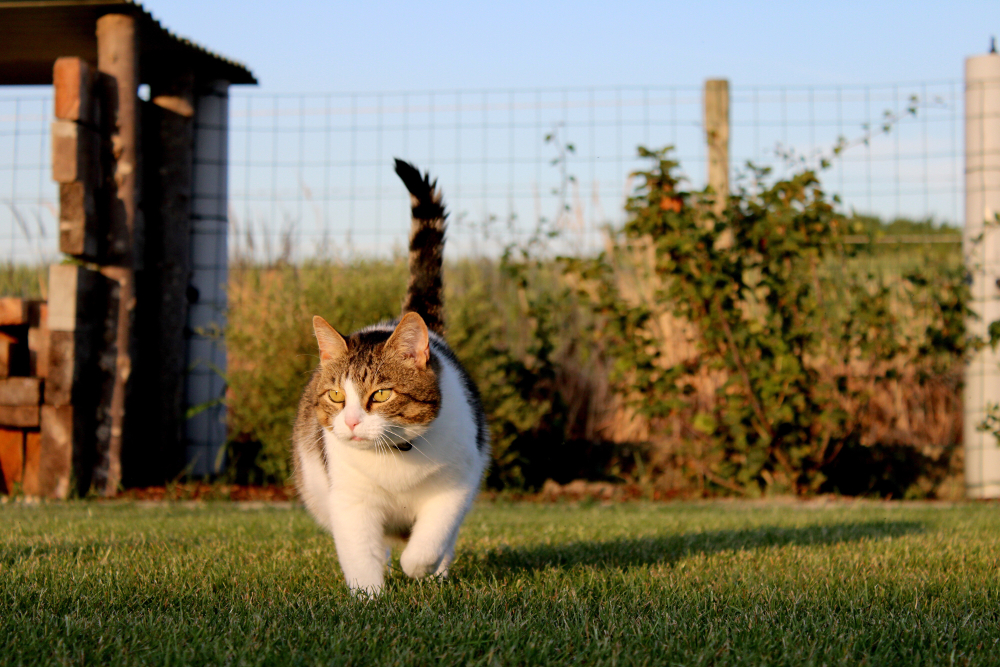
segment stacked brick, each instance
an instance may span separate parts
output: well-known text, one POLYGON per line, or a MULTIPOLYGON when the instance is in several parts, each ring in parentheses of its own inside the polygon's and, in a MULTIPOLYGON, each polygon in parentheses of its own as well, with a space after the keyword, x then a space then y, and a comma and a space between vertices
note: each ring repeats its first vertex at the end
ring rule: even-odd
POLYGON ((41 466, 42 441, 41 437, 43 393, 48 367, 48 346, 47 307, 44 302, 23 300, 16 298, 1 298, 0 303, 0 493, 11 494, 19 492, 29 496, 37 496, 52 490, 53 479, 44 478, 41 466))
POLYGON ((108 410, 118 357, 115 341, 118 324, 120 282, 100 271, 111 231, 98 223, 114 205, 108 199, 103 164, 112 152, 109 129, 101 126, 102 88, 107 83, 80 58, 59 58, 54 65, 55 119, 52 125, 52 177, 59 184, 60 208, 59 216, 60 250, 77 261, 49 267, 47 303, 0 298, 0 446, 1 492, 62 499, 74 492, 87 493, 94 484, 103 489, 110 463, 107 452, 112 435, 108 410))

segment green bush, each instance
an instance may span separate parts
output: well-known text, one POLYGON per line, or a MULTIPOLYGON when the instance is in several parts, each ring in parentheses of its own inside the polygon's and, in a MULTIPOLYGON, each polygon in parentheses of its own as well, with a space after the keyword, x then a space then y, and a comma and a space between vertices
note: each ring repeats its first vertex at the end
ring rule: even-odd
MULTIPOLYGON (((764 492, 806 493, 850 487, 849 480, 828 478, 840 453, 875 444, 863 440, 867 407, 885 383, 899 381, 904 364, 909 383, 936 381, 960 364, 974 344, 965 335, 968 292, 961 263, 895 276, 865 269, 858 257, 876 252, 871 246, 845 246, 844 235, 866 230, 838 214, 812 171, 766 184, 767 170, 752 170, 752 179, 728 198, 723 213, 714 214, 712 193, 683 191, 667 151, 639 150, 652 163, 649 170, 634 174, 641 182, 626 206, 631 217, 608 255, 568 262, 568 269, 586 281, 615 370, 612 381, 634 410, 683 441, 697 443, 708 456, 686 458, 690 474, 705 476, 714 487, 754 495, 764 492), (671 359, 657 326, 665 312, 690 325, 692 353, 680 362, 671 359), (651 299, 630 299, 621 293, 621 273, 649 251, 651 299), (715 378, 713 396, 704 397, 705 378, 715 378)), ((945 465, 955 442, 948 442, 941 462, 945 465)), ((902 485, 904 493, 916 479, 902 485)))

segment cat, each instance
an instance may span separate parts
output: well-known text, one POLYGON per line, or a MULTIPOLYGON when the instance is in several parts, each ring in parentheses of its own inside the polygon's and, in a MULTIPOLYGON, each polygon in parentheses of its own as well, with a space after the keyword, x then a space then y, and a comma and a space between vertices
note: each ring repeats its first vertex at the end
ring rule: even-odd
POLYGON ((445 576, 454 557, 458 529, 477 494, 490 459, 488 431, 478 389, 443 338, 442 258, 447 214, 437 184, 409 163, 396 159, 395 170, 411 194, 412 216, 409 255, 409 281, 400 319, 369 326, 344 337, 318 315, 312 319, 321 359, 301 398, 294 427, 292 450, 295 486, 308 511, 322 527, 332 533, 345 580, 354 594, 375 596, 383 590, 392 540, 405 541, 399 565, 408 577, 445 576))

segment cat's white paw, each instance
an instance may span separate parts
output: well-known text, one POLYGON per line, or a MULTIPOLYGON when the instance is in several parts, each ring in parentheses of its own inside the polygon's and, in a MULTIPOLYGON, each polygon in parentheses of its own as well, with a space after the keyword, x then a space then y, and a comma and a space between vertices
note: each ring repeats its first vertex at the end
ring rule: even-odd
POLYGON ((412 578, 421 578, 431 573, 435 572, 441 560, 441 554, 435 553, 408 548, 401 554, 400 563, 401 568, 406 575, 412 578))

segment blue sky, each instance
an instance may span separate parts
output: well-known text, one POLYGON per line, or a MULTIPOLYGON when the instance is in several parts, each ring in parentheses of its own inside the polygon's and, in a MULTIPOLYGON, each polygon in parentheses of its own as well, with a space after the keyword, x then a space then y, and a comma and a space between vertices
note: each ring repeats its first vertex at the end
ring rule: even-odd
POLYGON ((961 78, 964 57, 986 51, 991 34, 1000 33, 1000 1, 936 2, 920 0, 907 2, 724 2, 717 0, 690 2, 567 2, 561 1, 471 2, 320 2, 313 0, 266 2, 222 0, 143 0, 142 4, 173 31, 246 64, 256 73, 265 92, 360 91, 638 84, 698 85, 707 77, 727 77, 735 85, 820 84, 872 83, 961 78))

